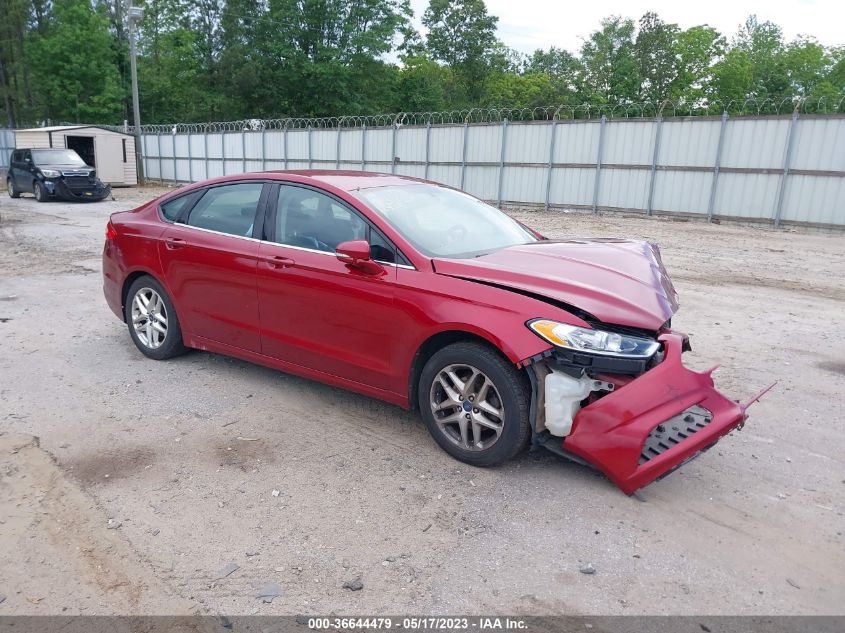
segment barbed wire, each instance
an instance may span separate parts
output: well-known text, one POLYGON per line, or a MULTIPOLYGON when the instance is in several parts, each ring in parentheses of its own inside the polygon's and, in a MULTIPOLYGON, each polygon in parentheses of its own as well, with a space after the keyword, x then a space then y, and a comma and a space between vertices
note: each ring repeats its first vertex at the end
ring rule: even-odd
MULTIPOLYGON (((734 116, 765 115, 785 115, 794 112, 809 114, 833 114, 845 112, 845 94, 811 99, 803 97, 787 97, 779 100, 768 98, 751 98, 727 101, 717 100, 691 102, 682 100, 609 104, 558 105, 529 108, 494 107, 461 109, 446 111, 386 113, 371 115, 352 115, 333 117, 294 117, 263 119, 256 118, 222 122, 155 124, 141 125, 143 134, 182 134, 216 132, 240 132, 285 129, 309 129, 368 128, 483 123, 499 123, 503 121, 535 121, 595 119, 605 117, 609 119, 659 117, 688 117, 720 115, 724 112, 734 116)), ((133 133, 134 126, 96 125, 100 127, 118 132, 133 133)))

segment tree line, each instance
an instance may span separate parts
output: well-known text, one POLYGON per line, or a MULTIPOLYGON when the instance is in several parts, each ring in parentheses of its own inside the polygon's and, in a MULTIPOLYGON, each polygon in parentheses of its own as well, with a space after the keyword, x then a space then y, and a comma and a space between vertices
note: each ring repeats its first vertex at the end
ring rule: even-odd
MULTIPOLYGON (((675 112, 712 109, 715 113, 754 98, 765 111, 792 97, 805 97, 808 109, 821 102, 827 111, 841 107, 845 90, 845 47, 825 47, 808 35, 787 42, 779 25, 750 16, 730 37, 705 24, 683 29, 650 12, 636 20, 619 16, 605 17, 576 52, 554 47, 525 55, 508 47, 496 37, 498 17, 490 14, 483 0, 432 0, 421 17, 425 35, 413 28, 410 0, 135 0, 146 11, 138 26, 138 65, 141 118, 144 123, 199 122, 254 118, 337 116, 393 112, 437 111, 484 107, 529 108, 552 105, 611 105, 668 100, 679 105, 675 112)), ((12 127, 50 121, 120 124, 131 117, 127 0, 5 0, 6 13, 0 27, 0 121, 12 127)))

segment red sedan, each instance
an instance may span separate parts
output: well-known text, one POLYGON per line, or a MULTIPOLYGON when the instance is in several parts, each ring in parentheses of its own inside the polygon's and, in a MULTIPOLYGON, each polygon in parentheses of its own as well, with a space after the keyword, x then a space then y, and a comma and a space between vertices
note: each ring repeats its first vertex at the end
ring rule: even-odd
POLYGON ((655 245, 627 240, 548 240, 493 207, 460 191, 417 179, 368 172, 304 171, 242 174, 189 185, 132 210, 111 215, 103 256, 105 298, 144 355, 161 361, 195 348, 226 354, 366 394, 408 408, 418 408, 436 442, 457 459, 480 467, 502 463, 534 443, 599 469, 628 494, 680 465, 744 422, 746 408, 715 391, 709 372, 697 373, 683 367, 680 354, 689 347, 687 337, 672 330, 669 322, 679 303, 655 245))

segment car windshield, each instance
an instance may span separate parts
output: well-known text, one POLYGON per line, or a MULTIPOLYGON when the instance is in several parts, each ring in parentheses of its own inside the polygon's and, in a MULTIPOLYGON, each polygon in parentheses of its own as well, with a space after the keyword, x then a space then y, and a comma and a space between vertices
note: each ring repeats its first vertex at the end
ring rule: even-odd
POLYGON ((467 194, 448 188, 425 184, 417 185, 389 186, 363 189, 352 192, 386 220, 422 253, 430 257, 465 258, 478 256, 511 246, 538 241, 537 237, 501 211, 467 194))
POLYGON ((42 165, 62 165, 85 166, 85 162, 79 156, 76 151, 67 149, 39 149, 37 150, 32 150, 33 161, 37 164, 42 165))

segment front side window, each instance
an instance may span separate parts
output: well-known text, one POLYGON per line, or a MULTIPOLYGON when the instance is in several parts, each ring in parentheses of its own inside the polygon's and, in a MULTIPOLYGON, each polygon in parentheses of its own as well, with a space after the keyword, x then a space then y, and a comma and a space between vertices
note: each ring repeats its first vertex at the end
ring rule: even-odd
POLYGON ((377 187, 359 190, 352 192, 386 220, 422 253, 430 257, 466 258, 486 254, 507 247, 534 242, 539 239, 514 220, 497 209, 471 196, 455 190, 428 184, 377 187))
POLYGON ((263 183, 240 183, 215 187, 207 190, 196 204, 191 211, 187 221, 187 225, 228 234, 246 237, 253 237, 253 225, 263 186, 263 183))
POLYGON ((330 197, 317 191, 301 187, 282 185, 280 188, 276 212, 275 241, 282 244, 333 253, 341 242, 367 238, 367 225, 359 216, 330 197))

